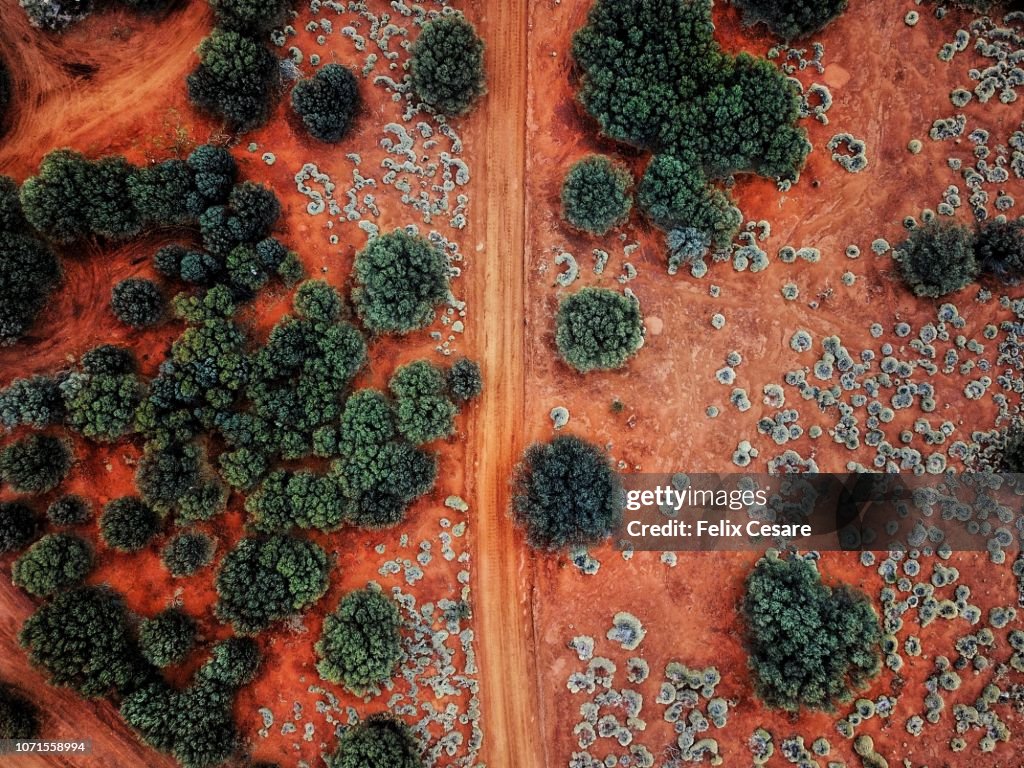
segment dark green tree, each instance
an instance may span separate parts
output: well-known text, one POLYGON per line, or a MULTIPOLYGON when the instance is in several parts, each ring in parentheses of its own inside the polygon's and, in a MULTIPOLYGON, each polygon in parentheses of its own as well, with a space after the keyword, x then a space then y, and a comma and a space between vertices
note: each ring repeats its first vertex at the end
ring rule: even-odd
POLYGON ((60 423, 64 417, 64 408, 60 388, 60 379, 55 376, 45 376, 37 375, 26 379, 16 379, 5 389, 0 392, 0 424, 6 427, 24 425, 40 429, 60 423))
POLYGON ((556 343, 560 356, 575 369, 583 373, 595 370, 607 370, 622 367, 636 352, 642 343, 644 331, 638 301, 608 289, 587 287, 563 299, 560 304, 556 318, 556 343))
POLYGON ((344 731, 341 736, 336 751, 324 758, 328 768, 422 768, 421 748, 409 728, 402 722, 387 715, 375 715, 344 731))
POLYGON ((224 120, 234 130, 247 131, 264 124, 269 117, 274 90, 278 82, 278 65, 274 57, 261 41, 232 30, 214 29, 210 36, 204 39, 199 47, 201 63, 187 78, 189 100, 198 108, 224 120))
POLYGON ((384 394, 375 389, 360 389, 349 396, 342 411, 339 448, 345 455, 352 455, 362 450, 372 450, 394 439, 397 435, 394 410, 384 394))
POLYGON ((145 502, 160 512, 166 513, 179 504, 182 499, 199 487, 202 481, 203 454, 199 447, 194 444, 164 446, 165 448, 149 445, 136 469, 135 481, 140 493, 145 502))
POLYGON ((1024 278, 1024 220, 1019 219, 1003 221, 997 219, 984 222, 977 231, 974 248, 976 259, 982 272, 993 275, 1005 283, 1016 285, 1024 278))
POLYGON ((199 208, 192 172, 187 163, 179 159, 171 159, 140 168, 129 180, 128 184, 132 200, 143 222, 149 226, 181 226, 191 224, 205 207, 199 208))
POLYGON ((935 220, 911 231, 908 237, 897 249, 901 278, 917 296, 937 298, 962 289, 978 275, 978 266, 974 252, 974 239, 969 229, 956 224, 935 220))
POLYGON ((60 385, 67 425, 92 440, 108 442, 116 440, 133 431, 136 412, 144 394, 141 381, 135 374, 91 373, 84 372, 68 374, 60 385))
POLYGON ((129 278, 119 282, 113 287, 111 297, 111 307, 115 316, 122 322, 134 328, 140 329, 155 325, 164 317, 166 309, 166 300, 159 288, 153 281, 143 278, 129 278))
POLYGON ((460 12, 444 14, 426 23, 411 49, 411 81, 414 92, 426 103, 442 115, 455 116, 469 112, 475 103, 486 91, 486 75, 483 56, 484 44, 473 26, 460 12))
POLYGON ((434 320, 436 307, 446 300, 449 290, 448 278, 449 268, 444 254, 426 239, 401 229, 375 238, 356 256, 354 267, 356 282, 352 295, 357 311, 367 328, 376 333, 405 333, 425 327, 434 320))
POLYGON ((93 515, 92 503, 79 495, 65 495, 53 502, 47 509, 47 517, 54 526, 67 527, 85 524, 91 520, 93 515))
POLYGON ((161 521, 157 513, 138 497, 130 496, 112 500, 105 505, 99 521, 100 535, 105 544, 111 548, 125 552, 133 552, 143 549, 158 533, 161 527, 161 521))
POLYGON ((813 562, 800 558, 783 559, 773 554, 760 559, 747 578, 742 610, 747 626, 747 639, 756 692, 768 706, 794 711, 804 707, 831 711, 836 703, 850 700, 853 691, 862 687, 881 670, 880 648, 881 632, 877 615, 866 597, 844 585, 833 589, 824 585, 813 562))
POLYGON ((318 657, 317 670, 324 680, 342 684, 355 695, 362 696, 390 679, 396 669, 401 656, 400 616, 396 604, 378 590, 368 588, 348 593, 341 601, 336 611, 325 617, 321 636, 315 647, 318 657))
POLYGON ((0 232, 11 233, 26 233, 29 227, 22 210, 20 201, 18 184, 10 176, 0 175, 0 232))
POLYGON ((38 531, 38 521, 32 509, 19 502, 0 502, 0 554, 21 550, 29 543, 38 531))
POLYGON ((341 140, 350 130, 362 107, 362 102, 356 77, 349 69, 339 64, 323 65, 312 77, 298 81, 292 90, 291 97, 292 108, 302 121, 310 135, 324 142, 336 142, 341 140))
POLYGON ((249 637, 239 637, 235 636, 218 643, 212 648, 210 657, 200 668, 196 676, 199 680, 231 689, 237 689, 249 684, 256 678, 261 662, 261 655, 256 641, 249 637))
POLYGON ((214 12, 218 26, 259 37, 275 27, 283 26, 291 6, 286 0, 210 0, 210 5, 214 12))
POLYGON ((458 412, 457 406, 447 397, 445 374, 438 368, 424 359, 405 365, 396 370, 388 385, 397 402, 397 428, 404 437, 416 446, 449 436, 454 433, 454 418, 458 412))
POLYGON ((224 204, 227 200, 237 178, 237 165, 232 155, 226 148, 206 144, 196 147, 185 161, 193 174, 196 199, 188 201, 189 210, 204 210, 210 206, 224 204))
POLYGON ((606 455, 596 447, 575 436, 560 436, 545 444, 535 444, 526 450, 514 478, 513 512, 517 522, 525 528, 528 543, 533 547, 553 550, 596 543, 608 537, 621 520, 623 504, 621 484, 606 455))
POLYGON ((69 473, 73 459, 70 447, 62 440, 53 436, 33 434, 13 442, 0 452, 0 477, 19 493, 40 494, 50 491, 60 485, 69 473))
POLYGON ((40 240, 23 234, 0 232, 0 346, 9 345, 23 336, 43 310, 50 295, 61 279, 61 267, 57 256, 40 240))
POLYGON ((80 583, 92 570, 94 561, 93 550, 88 541, 74 534, 59 533, 46 535, 34 544, 15 561, 12 567, 12 582, 36 597, 47 597, 80 583))
POLYGON ((137 369, 136 359, 130 349, 110 344, 102 344, 84 353, 81 359, 81 365, 84 372, 88 374, 99 375, 126 375, 135 373, 137 369))
POLYGON ((622 224, 627 220, 632 206, 632 198, 629 190, 633 180, 628 171, 604 156, 590 155, 573 164, 566 175, 561 192, 563 214, 568 223, 577 229, 597 235, 605 235, 613 228, 622 224))
POLYGON ((294 306, 297 316, 315 323, 335 323, 341 318, 344 307, 343 301, 338 291, 323 280, 307 280, 298 286, 294 298, 294 306))
POLYGON ((199 532, 178 534, 165 546, 161 553, 162 562, 172 576, 178 578, 190 576, 211 562, 214 549, 214 541, 207 535, 199 532))
POLYGON ((74 689, 81 695, 88 698, 100 697, 115 691, 123 694, 133 690, 152 673, 140 655, 132 635, 124 602, 119 594, 106 587, 84 586, 60 592, 49 602, 42 605, 25 621, 19 636, 20 643, 27 651, 31 662, 46 672, 50 684, 74 689))
POLYGON ((790 41, 803 38, 822 29, 846 10, 848 5, 848 0, 734 0, 734 4, 743 11, 744 22, 749 25, 765 23, 772 33, 786 41, 790 41))
POLYGON ((249 514, 248 523, 256 531, 266 533, 284 533, 295 527, 328 531, 338 529, 344 520, 345 502, 341 486, 333 476, 317 474, 309 470, 290 471, 278 470, 271 473, 257 490, 246 499, 246 509, 249 514))
POLYGON ((161 668, 179 664, 194 647, 198 629, 195 621, 180 609, 170 608, 142 621, 139 631, 139 641, 142 654, 153 665, 161 668))
POLYGON ((11 685, 0 682, 0 740, 33 740, 38 738, 40 733, 40 721, 39 712, 35 705, 19 690, 11 685))
POLYGON ((256 634, 274 622, 305 609, 317 601, 326 590, 329 565, 324 551, 314 543, 293 537, 277 535, 266 539, 244 538, 224 558, 216 579, 218 599, 216 610, 221 621, 230 622, 238 633, 256 634))
POLYGON ((332 472, 338 479, 347 502, 345 517, 348 523, 361 527, 373 529, 391 527, 402 521, 411 502, 433 489, 437 475, 437 457, 403 442, 393 441, 378 445, 360 445, 354 453, 345 456, 332 466, 332 472))
POLYGON ((448 371, 447 384, 448 390, 457 402, 463 403, 480 396, 483 390, 483 379, 479 365, 474 361, 464 357, 456 360, 448 371))

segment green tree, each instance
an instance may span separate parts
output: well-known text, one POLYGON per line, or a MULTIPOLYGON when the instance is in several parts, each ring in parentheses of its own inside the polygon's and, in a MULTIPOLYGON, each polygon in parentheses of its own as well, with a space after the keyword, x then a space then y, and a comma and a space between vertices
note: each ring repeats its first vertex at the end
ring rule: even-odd
POLYGON ((141 380, 135 374, 88 373, 69 373, 61 383, 59 389, 63 399, 66 422, 68 426, 92 440, 107 442, 114 441, 133 431, 137 408, 142 400, 143 392, 141 380))
POLYGON ((284 533, 295 527, 328 531, 338 529, 344 520, 345 499, 338 481, 332 475, 320 475, 308 470, 290 471, 278 470, 271 473, 257 490, 247 498, 245 507, 249 514, 248 523, 256 531, 267 533, 284 533))
POLYGON ((122 694, 131 691, 149 676, 150 671, 139 653, 128 623, 128 616, 122 597, 108 587, 84 586, 60 592, 49 602, 42 605, 25 621, 18 638, 33 664, 46 672, 49 684, 72 688, 87 699, 106 695, 115 690, 122 694))
POLYGON ((535 444, 526 450, 514 478, 513 512, 517 522, 525 528, 528 543, 533 547, 553 550, 596 543, 608 537, 621 520, 623 501, 620 482, 606 455, 596 447, 575 436, 560 436, 545 444, 535 444))
POLYGON ((749 25, 760 23, 766 24, 772 33, 786 41, 803 38, 822 29, 846 10, 848 5, 848 0, 734 0, 734 4, 743 11, 744 22, 749 25))
POLYGON ((39 738, 40 728, 40 719, 38 709, 22 692, 11 685, 0 682, 0 740, 32 740, 39 738))
POLYGON ((907 239, 897 247, 897 256, 902 279, 917 296, 937 298, 962 289, 978 275, 978 266, 974 252, 974 242, 972 234, 967 228, 956 224, 935 220, 911 231, 907 239))
POLYGON ((196 198, 188 202, 189 210, 203 210, 214 205, 224 204, 228 198, 237 178, 237 164, 231 154, 226 148, 205 144, 195 148, 185 161, 192 172, 196 198))
POLYGON ((352 295, 359 316, 370 330, 376 333, 405 333, 425 327, 433 321, 436 307, 447 299, 449 288, 449 268, 444 254, 428 240, 400 229, 375 238, 356 256, 354 267, 356 282, 352 295))
POLYGON ((204 40, 199 47, 201 63, 187 78, 189 100, 198 108, 224 120, 234 130, 247 131, 264 124, 269 117, 274 91, 278 81, 278 66, 274 57, 262 42, 235 31, 216 29, 204 40))
POLYGON ((45 376, 37 375, 30 378, 15 379, 6 389, 0 391, 0 424, 6 427, 24 425, 40 429, 60 423, 64 417, 64 408, 60 388, 60 379, 55 376, 45 376))
POLYGON ((447 384, 448 390, 457 402, 463 403, 480 396, 483 390, 483 380, 479 364, 469 359, 464 357, 456 360, 448 371, 447 384))
POLYGON ((634 298, 622 295, 608 289, 588 287, 561 300, 556 318, 556 343, 560 356, 575 369, 583 373, 595 370, 607 370, 622 367, 636 352, 642 344, 644 330, 638 302, 634 298))
POLYGON ((105 505, 99 521, 100 535, 105 544, 111 548, 125 552, 133 552, 143 549, 158 533, 161 527, 161 521, 157 513, 138 497, 130 496, 112 500, 105 505))
POLYGON ((403 722, 386 715, 375 715, 344 731, 340 737, 338 747, 334 753, 324 758, 328 768, 422 768, 421 748, 410 730, 403 722))
POLYGON ((632 198, 629 190, 633 180, 628 171, 605 156, 591 155, 573 163, 565 178, 561 192, 563 214, 568 223, 577 229, 597 235, 605 235, 613 228, 626 222, 632 206, 632 198))
POLYGON ((181 663, 195 645, 198 630, 195 620, 179 609, 171 608, 163 611, 148 619, 142 621, 139 632, 139 641, 142 654, 152 665, 162 668, 181 663))
POLYGON ((437 475, 437 458, 404 442, 393 441, 378 445, 360 445, 356 451, 333 464, 332 473, 339 481, 347 503, 345 514, 346 521, 360 527, 373 529, 391 527, 402 521, 411 502, 433 489, 437 475))
POLYGON ((286 0, 210 0, 210 5, 214 12, 218 25, 224 28, 258 36, 264 34, 275 27, 282 26, 286 21, 290 5, 286 0))
POLYGON ((747 626, 747 642, 757 695, 769 706, 796 712, 801 706, 832 711, 836 702, 849 701, 853 691, 863 686, 880 671, 880 629, 877 615, 865 596, 845 586, 833 589, 824 585, 813 562, 800 558, 783 559, 771 554, 760 559, 747 578, 742 610, 747 626))
POLYGON ((396 370, 389 383, 389 387, 397 402, 397 427, 400 433, 414 445, 420 445, 449 436, 454 433, 454 418, 458 412, 457 406, 447 397, 445 375, 439 368, 424 360, 420 360, 405 365, 396 370))
POLYGON ((993 275, 1008 284, 1017 285, 1024 277, 1024 220, 1019 219, 1004 221, 996 219, 985 222, 980 226, 976 235, 974 249, 976 259, 982 272, 993 275))
POLYGON ((149 226, 181 226, 191 224, 203 210, 197 204, 192 172, 187 163, 179 159, 171 159, 140 168, 128 181, 131 198, 143 222, 149 226))
POLYGON ((372 389, 361 389, 351 394, 346 401, 341 417, 340 448, 343 453, 351 455, 361 450, 370 450, 391 441, 397 434, 394 411, 390 403, 382 392, 372 389))
POLYGON ((18 502, 0 502, 0 554, 17 551, 25 547, 35 535, 39 526, 34 512, 27 506, 18 502))
POLYGON ((161 553, 162 562, 172 576, 178 578, 190 576, 211 562, 214 549, 214 541, 207 535, 199 532, 178 534, 165 546, 161 553))
POLYGON ((142 278, 129 278, 119 282, 113 287, 111 297, 111 307, 115 316, 122 322, 134 328, 139 329, 155 325, 163 318, 166 308, 166 301, 158 286, 153 281, 142 278))
POLYGON ((47 534, 34 544, 13 563, 12 570, 12 582, 36 597, 46 597, 79 583, 92 571, 94 560, 92 546, 85 539, 73 534, 47 534))
POLYGON ((256 634, 274 622, 305 609, 317 601, 326 590, 329 565, 324 551, 314 543, 293 537, 278 535, 266 539, 244 538, 224 558, 216 579, 217 602, 216 613, 221 620, 232 624, 236 631, 243 634, 256 634))
POLYGON ((426 23, 411 49, 411 82, 414 92, 426 103, 442 115, 455 116, 467 113, 486 91, 486 75, 483 56, 484 46, 473 25, 459 12, 442 15, 426 23))
POLYGON ((335 683, 340 683, 357 696, 361 696, 390 679, 394 673, 401 657, 400 617, 396 605, 378 590, 367 588, 348 593, 341 601, 336 611, 325 617, 321 636, 315 647, 318 658, 317 669, 322 679, 335 683))
POLYGON ((291 97, 292 108, 302 121, 310 135, 324 142, 336 142, 341 140, 350 130, 363 106, 356 77, 349 69, 339 64, 325 64, 311 77, 298 81, 292 90, 291 97))
POLYGON ((73 461, 73 456, 67 443, 58 438, 46 435, 33 434, 16 441, 0 451, 0 477, 19 493, 40 494, 50 491, 59 486, 68 475, 73 461))
POLYGON ((47 516, 51 523, 56 526, 67 527, 84 524, 92 520, 93 512, 91 503, 79 495, 65 495, 53 502, 47 509, 47 516))
POLYGON ((23 234, 0 232, 0 346, 6 346, 16 341, 26 333, 43 310, 50 295, 61 279, 61 267, 57 256, 41 241, 23 234))
POLYGON ((199 680, 233 689, 237 689, 249 684, 256 678, 261 662, 261 655, 256 641, 249 637, 230 637, 218 643, 212 648, 210 657, 200 668, 197 674, 199 680))
POLYGON ((84 353, 81 359, 81 365, 84 372, 88 374, 124 375, 136 373, 137 367, 135 357, 130 349, 110 344, 101 344, 84 353))
POLYGON ((11 233, 24 233, 28 231, 28 223, 25 219, 20 202, 18 185, 10 176, 0 175, 0 232, 11 233))

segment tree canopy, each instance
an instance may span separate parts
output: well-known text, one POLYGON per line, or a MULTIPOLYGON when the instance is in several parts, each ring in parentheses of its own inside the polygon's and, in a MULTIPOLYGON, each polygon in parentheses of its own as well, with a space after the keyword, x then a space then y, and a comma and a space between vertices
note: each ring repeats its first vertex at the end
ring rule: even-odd
POLYGON ((61 378, 57 376, 36 375, 29 378, 16 379, 5 389, 0 391, 0 424, 6 427, 25 425, 40 429, 61 423, 64 417, 64 409, 60 388, 61 378))
POLYGON ((625 222, 632 207, 632 198, 629 191, 632 184, 632 177, 626 169, 614 163, 606 156, 590 155, 574 163, 566 174, 561 191, 563 214, 567 222, 575 228, 596 235, 605 235, 613 228, 625 222))
POLYGON ((165 667, 180 663, 194 646, 197 634, 197 623, 180 609, 172 608, 162 611, 153 617, 142 621, 139 631, 139 641, 142 655, 156 667, 165 667))
POLYGON ((214 12, 218 25, 223 28, 256 35, 266 33, 275 27, 284 25, 290 6, 289 0, 210 0, 210 5, 214 12))
POLYGON ((77 495, 65 495, 54 501, 47 509, 47 517, 54 526, 72 526, 84 524, 92 519, 93 513, 92 504, 86 499, 77 495))
POLYGON ((800 558, 783 559, 770 553, 758 562, 748 576, 742 610, 747 626, 747 640, 756 693, 769 706, 796 712, 802 706, 814 709, 833 710, 835 703, 849 700, 854 690, 862 687, 881 670, 879 618, 865 596, 845 586, 830 588, 822 584, 820 575, 813 562, 800 558))
POLYGON ((157 513, 137 496, 116 498, 105 505, 99 521, 100 537, 107 546, 125 552, 133 552, 143 549, 157 534, 161 527, 161 521, 157 513))
POLYGON ((11 685, 0 682, 0 740, 32 740, 38 738, 40 730, 40 721, 39 712, 35 705, 19 690, 11 685))
POLYGON ((994 276, 1006 283, 1016 285, 1024 278, 1024 220, 1019 219, 1003 221, 996 219, 985 222, 980 226, 976 235, 974 247, 975 256, 981 271, 994 276))
POLYGON ((158 286, 153 281, 142 278, 129 278, 119 282, 113 287, 111 297, 111 307, 115 316, 123 323, 137 329, 148 327, 157 324, 165 314, 166 301, 158 286))
POLYGON ((975 257, 973 235, 967 228, 957 224, 935 220, 911 231, 908 238, 896 248, 901 278, 917 296, 936 298, 958 291, 974 280, 978 273, 978 265, 975 257))
POLYGON ((467 113, 486 91, 486 75, 483 56, 484 46, 473 25, 459 12, 444 14, 426 23, 411 49, 411 81, 414 92, 426 103, 442 115, 455 116, 467 113))
POLYGON ((311 77, 298 81, 292 90, 291 97, 292 108, 302 121, 310 135, 324 142, 336 142, 344 138, 351 128, 362 107, 362 103, 355 75, 343 65, 331 63, 323 66, 311 77))
MULTIPOLYGON (((198 108, 222 119, 234 130, 247 131, 264 124, 269 119, 274 90, 278 81, 278 64, 273 55, 262 42, 237 31, 215 28, 209 37, 205 38, 199 46, 200 64, 187 78, 189 100, 198 108)), ((250 7, 244 0, 239 0, 223 4, 235 7, 250 7)), ((261 9, 257 9, 256 18, 261 9)))
POLYGON ((21 550, 30 542, 37 532, 39 525, 35 514, 31 508, 19 502, 6 502, 0 501, 0 554, 21 550))
POLYGON ((66 424, 84 436, 93 440, 106 442, 115 441, 134 430, 136 412, 143 395, 142 381, 135 374, 101 373, 91 373, 85 371, 69 373, 58 386, 62 397, 66 424))
POLYGON ((396 370, 389 383, 389 387, 397 402, 396 424, 400 433, 414 445, 420 445, 449 436, 454 433, 454 419, 459 409, 447 396, 445 375, 438 367, 424 360, 419 360, 400 367, 396 370))
POLYGON ((749 25, 760 23, 766 24, 772 33, 786 41, 790 41, 803 38, 822 29, 846 10, 848 5, 848 0, 732 0, 743 12, 744 22, 749 25))
POLYGON ((479 364, 469 359, 464 357, 455 360, 448 372, 447 384, 448 390, 456 402, 463 403, 480 396, 483 390, 483 379, 479 364))
POLYGON ((322 678, 333 683, 341 683, 350 691, 360 696, 388 680, 394 673, 401 656, 400 617, 394 602, 375 589, 367 588, 348 593, 341 601, 336 611, 325 617, 321 636, 315 647, 318 658, 317 669, 322 678))
POLYGON ((563 299, 560 304, 556 318, 556 343, 560 356, 575 369, 583 373, 595 370, 606 370, 622 367, 639 348, 643 339, 644 330, 638 302, 633 298, 608 289, 588 287, 563 299))
POLYGON ((48 435, 31 434, 8 445, 0 453, 0 477, 19 493, 40 494, 50 491, 60 485, 69 473, 73 459, 70 447, 66 442, 56 437, 48 435))
POLYGON ((0 346, 8 345, 16 341, 26 333, 42 311, 50 295, 61 279, 61 269, 59 259, 46 244, 34 237, 17 233, 0 231, 0 346))
POLYGON ((164 548, 161 553, 162 562, 172 576, 179 578, 190 576, 211 562, 214 548, 214 541, 204 533, 183 533, 175 536, 164 548))
POLYGON ((596 543, 608 537, 621 520, 623 501, 620 482, 606 455, 596 447, 575 436, 558 436, 549 443, 535 444, 527 449, 514 477, 513 511, 516 521, 525 528, 528 544, 543 549, 558 549, 596 543))
POLYGON ((375 715, 342 732, 336 752, 324 758, 328 768, 422 768, 421 748, 410 730, 404 723, 387 715, 375 715))
POLYGON ((79 583, 92 571, 94 560, 93 549, 87 540, 73 534, 59 533, 46 535, 34 544, 13 563, 12 570, 12 582, 36 597, 46 597, 79 583))

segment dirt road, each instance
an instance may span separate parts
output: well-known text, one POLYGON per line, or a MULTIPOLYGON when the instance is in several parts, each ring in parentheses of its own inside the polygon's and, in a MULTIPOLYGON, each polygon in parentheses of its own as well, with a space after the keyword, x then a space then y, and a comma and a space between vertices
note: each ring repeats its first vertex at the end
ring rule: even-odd
POLYGON ((528 565, 523 544, 508 515, 510 474, 521 450, 525 389, 524 335, 522 326, 524 291, 526 80, 527 0, 495 0, 489 4, 482 32, 488 46, 489 95, 482 135, 486 178, 480 188, 486 191, 474 214, 475 232, 486 231, 485 248, 477 264, 471 304, 480 324, 476 331, 476 357, 481 361, 487 385, 471 431, 470 456, 475 457, 476 545, 477 593, 475 607, 480 657, 485 762, 494 768, 517 765, 539 768, 545 764, 539 728, 529 584, 533 581, 523 576, 528 565))

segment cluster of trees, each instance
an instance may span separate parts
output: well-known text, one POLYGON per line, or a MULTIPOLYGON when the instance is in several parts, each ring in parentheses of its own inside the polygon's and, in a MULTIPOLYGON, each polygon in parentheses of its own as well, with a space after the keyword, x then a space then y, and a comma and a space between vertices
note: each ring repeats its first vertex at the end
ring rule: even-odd
POLYGON ((846 10, 848 6, 848 0, 733 0, 734 4, 742 10, 745 23, 749 25, 763 23, 777 36, 788 42, 805 37, 822 29, 846 10))
POLYGON ((605 235, 613 228, 626 222, 632 206, 632 197, 630 193, 632 178, 628 171, 605 156, 591 155, 576 162, 567 173, 561 191, 561 197, 564 218, 575 228, 597 235, 605 235))
POLYGON ((280 80, 278 62, 266 43, 270 30, 284 22, 291 4, 285 0, 211 0, 210 4, 215 14, 216 26, 209 36, 199 45, 200 65, 186 78, 189 100, 198 108, 224 120, 231 130, 244 132, 262 125, 269 119, 280 80))
POLYGON ((517 522, 525 528, 528 543, 533 547, 553 550, 596 543, 608 537, 621 521, 624 498, 619 479, 606 454, 595 446, 575 436, 559 436, 549 443, 533 445, 526 450, 513 480, 513 513, 517 522))
POLYGON ((420 768, 424 765, 421 748, 409 728, 399 720, 386 715, 375 715, 344 731, 340 737, 338 746, 334 754, 323 756, 328 768, 420 768))
POLYGON ((60 262, 55 253, 32 232, 23 214, 17 186, 9 177, 0 176, 0 346, 11 344, 25 334, 45 306, 50 295, 61 279, 60 262))
POLYGON ((769 178, 794 179, 811 149, 804 130, 796 126, 800 101, 794 86, 772 63, 743 54, 733 56, 722 51, 714 40, 710 0, 643 0, 627 3, 597 0, 590 11, 587 24, 574 35, 572 52, 580 71, 579 100, 609 138, 674 159, 651 162, 640 187, 639 206, 660 228, 702 227, 721 244, 735 232, 726 195, 708 189, 709 181, 749 171, 769 178))
POLYGON ((322 66, 313 76, 296 82, 291 94, 291 106, 310 134, 321 141, 338 142, 348 134, 363 106, 356 76, 345 66, 333 63, 322 66))
POLYGON ((373 239, 357 254, 354 265, 355 286, 352 291, 352 298, 358 313, 366 327, 374 333, 407 333, 427 326, 435 318, 435 308, 447 299, 449 292, 449 265, 443 252, 426 239, 403 230, 396 230, 373 239))
POLYGON ((69 473, 74 458, 67 442, 56 437, 46 435, 32 434, 11 443, 0 452, 0 479, 8 483, 16 492, 30 494, 40 494, 48 492, 60 485, 69 473))
POLYGON ((107 442, 116 440, 133 431, 135 426, 135 415, 143 394, 143 382, 136 372, 136 362, 130 350, 112 345, 101 345, 84 354, 81 360, 81 370, 62 375, 57 388, 62 399, 61 405, 65 424, 91 440, 107 442))
POLYGON ((879 619, 868 599, 862 594, 846 586, 833 589, 824 585, 814 563, 798 557, 784 558, 772 553, 758 561, 747 579, 742 609, 746 623, 748 649, 757 695, 769 706, 797 712, 801 707, 831 711, 836 703, 850 700, 853 691, 863 686, 881 670, 879 619))
POLYGON ((483 54, 484 44, 471 23, 460 12, 450 12, 441 15, 426 23, 411 49, 410 71, 412 88, 419 98, 437 112, 447 116, 458 116, 469 112, 477 101, 486 91, 486 77, 483 54))
POLYGON ((36 597, 47 597, 78 584, 92 571, 94 564, 93 548, 89 542, 78 535, 65 533, 57 533, 44 536, 19 557, 12 566, 12 582, 36 597))
POLYGON ((622 367, 641 346, 644 334, 643 319, 636 299, 605 288, 587 287, 562 299, 556 317, 556 343, 560 356, 575 369, 583 373, 595 370, 606 370, 622 367))
POLYGON ((39 712, 33 703, 19 690, 11 685, 0 682, 0 740, 30 740, 38 738, 40 730, 40 723, 39 712))
POLYGON ((173 444, 164 448, 151 443, 147 447, 136 471, 136 485, 144 500, 158 512, 165 515, 175 510, 178 524, 208 520, 223 511, 227 502, 227 489, 208 466, 203 449, 194 444, 173 444))
POLYGON ((912 230, 907 238, 897 249, 900 277, 917 296, 937 298, 962 289, 982 274, 989 275, 1002 282, 1015 285, 1024 279, 1024 219, 1010 220, 998 218, 981 223, 974 231, 960 224, 934 219, 912 230))
POLYGON ((342 684, 357 696, 361 696, 392 678, 401 656, 400 616, 395 603, 376 589, 367 588, 351 592, 342 599, 336 611, 325 617, 321 636, 315 647, 318 658, 317 669, 323 680, 342 684))

